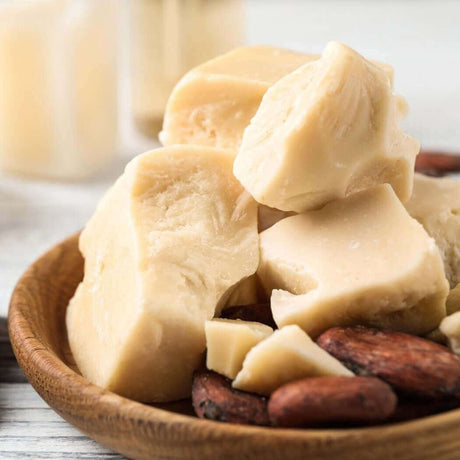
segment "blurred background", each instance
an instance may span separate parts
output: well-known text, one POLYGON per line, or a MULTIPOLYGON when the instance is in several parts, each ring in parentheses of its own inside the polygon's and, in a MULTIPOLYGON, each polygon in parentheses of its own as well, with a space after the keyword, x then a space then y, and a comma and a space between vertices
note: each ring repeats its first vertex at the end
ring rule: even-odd
POLYGON ((133 156, 158 145, 157 136, 167 98, 173 86, 186 71, 200 63, 239 45, 263 43, 320 53, 329 40, 341 40, 368 57, 392 64, 395 69, 395 91, 406 97, 411 111, 403 123, 409 133, 420 139, 423 147, 454 152, 460 150, 459 108, 460 104, 460 1, 449 0, 82 0, 0 0, 0 315, 6 315, 8 301, 14 284, 27 265, 46 249, 83 226, 93 211, 99 198, 133 156))

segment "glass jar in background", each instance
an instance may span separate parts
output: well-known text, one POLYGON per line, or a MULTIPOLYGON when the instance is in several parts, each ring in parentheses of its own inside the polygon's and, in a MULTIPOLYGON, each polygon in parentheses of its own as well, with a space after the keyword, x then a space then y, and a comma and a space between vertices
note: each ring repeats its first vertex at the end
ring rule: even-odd
POLYGON ((161 127, 163 114, 168 97, 173 87, 184 74, 193 67, 215 56, 242 44, 245 39, 244 0, 129 0, 130 36, 131 108, 136 126, 142 133, 151 136, 156 136, 161 127))
POLYGON ((101 169, 114 155, 117 145, 117 107, 118 75, 117 68, 118 6, 115 0, 53 0, 15 1, 9 0, 0 4, 0 169, 21 174, 60 179, 76 179, 89 176, 101 169))

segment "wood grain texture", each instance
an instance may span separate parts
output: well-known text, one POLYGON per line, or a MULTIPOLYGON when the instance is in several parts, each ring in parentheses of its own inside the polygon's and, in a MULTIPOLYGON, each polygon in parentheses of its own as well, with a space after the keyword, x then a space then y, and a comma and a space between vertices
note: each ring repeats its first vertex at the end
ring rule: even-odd
POLYGON ((90 458, 94 460, 109 458, 115 460, 121 460, 125 458, 108 450, 102 446, 89 439, 54 413, 38 395, 28 383, 0 383, 0 459, 13 459, 64 458, 79 459, 90 458))
POLYGON ((83 262, 77 248, 77 234, 47 252, 29 268, 18 283, 11 301, 9 317, 10 338, 19 363, 29 380, 38 392, 62 417, 99 442, 131 458, 208 460, 221 459, 306 459, 313 460, 339 458, 345 460, 375 460, 393 458, 404 460, 426 459, 457 460, 460 456, 460 409, 410 422, 368 428, 304 430, 240 426, 202 420, 183 414, 190 410, 190 403, 165 405, 160 408, 134 402, 92 385, 77 373, 69 352, 64 322, 66 306, 82 276, 83 262))

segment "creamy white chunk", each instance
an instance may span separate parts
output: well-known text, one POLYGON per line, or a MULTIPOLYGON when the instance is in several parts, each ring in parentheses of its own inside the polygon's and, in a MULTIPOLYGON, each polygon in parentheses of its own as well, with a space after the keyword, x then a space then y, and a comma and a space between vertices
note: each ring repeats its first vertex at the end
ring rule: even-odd
POLYGON ((429 235, 434 238, 443 258, 446 275, 453 289, 460 281, 460 182, 449 178, 431 178, 415 173, 413 194, 410 200, 405 205, 410 215, 416 219, 422 224, 429 235))
POLYGON ((393 94, 390 82, 385 72, 346 46, 332 41, 326 47, 320 59, 304 65, 281 79, 268 89, 255 115, 246 129, 234 166, 234 174, 259 203, 281 210, 300 212, 320 207, 330 201, 382 183, 390 183, 400 199, 405 202, 411 195, 415 157, 419 150, 419 142, 405 134, 399 126, 400 119, 398 98, 393 94))
MULTIPOLYGON (((258 45, 238 48, 203 64, 187 73, 176 86, 169 97, 165 113, 163 127, 160 138, 163 145, 184 144, 195 144, 234 149, 235 153, 241 142, 243 132, 256 112, 266 91, 281 78, 308 62, 319 59, 320 55, 300 53, 287 49, 263 45, 258 45)), ((391 85, 393 81, 393 68, 387 64, 375 63, 382 68, 391 85)), ((403 98, 398 99, 400 115, 404 116, 408 109, 403 98)))
POLYGON ((127 167, 125 172, 104 197, 81 235, 80 248, 85 260, 84 278, 68 307, 67 324, 70 346, 80 372, 93 383, 125 396, 141 401, 169 401, 190 396, 192 372, 200 364, 205 347, 205 321, 217 314, 233 286, 256 271, 258 258, 257 206, 232 175, 232 152, 203 147, 178 146, 149 152, 135 158, 127 167))
POLYGON ((445 315, 445 305, 448 289, 441 258, 434 241, 417 221, 410 217, 388 184, 376 187, 333 202, 321 209, 286 218, 260 234, 260 261, 258 275, 271 297, 271 304, 274 318, 279 327, 289 324, 297 324, 314 337, 330 327, 340 325, 363 324, 390 328, 417 334, 424 334, 436 328, 445 315))
POLYGON ((308 377, 325 376, 353 376, 353 373, 346 368, 335 358, 321 348, 303 331, 297 326, 291 325, 275 331, 272 335, 255 346, 247 355, 243 363, 243 367, 233 382, 233 387, 239 389, 264 395, 269 395, 280 386, 288 382, 308 377))
POLYGON ((206 322, 206 335, 207 353, 206 364, 208 369, 213 370, 233 380, 242 368, 243 361, 246 355, 253 347, 273 333, 272 328, 261 323, 238 320, 223 319, 219 318, 206 322))

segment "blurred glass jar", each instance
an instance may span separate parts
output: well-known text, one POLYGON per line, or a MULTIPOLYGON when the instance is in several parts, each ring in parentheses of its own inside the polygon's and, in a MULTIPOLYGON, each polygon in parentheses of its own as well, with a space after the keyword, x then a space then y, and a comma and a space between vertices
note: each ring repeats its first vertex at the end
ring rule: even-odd
POLYGON ((117 9, 113 0, 23 0, 19 1, 9 0, 0 4, 0 169, 21 174, 64 179, 77 179, 91 175, 104 166, 114 156, 117 140, 117 9))
POLYGON ((162 118, 168 97, 173 87, 184 74, 193 67, 215 56, 242 44, 245 39, 244 0, 129 0, 130 16, 131 108, 137 128, 146 135, 155 136, 161 127, 162 118))

